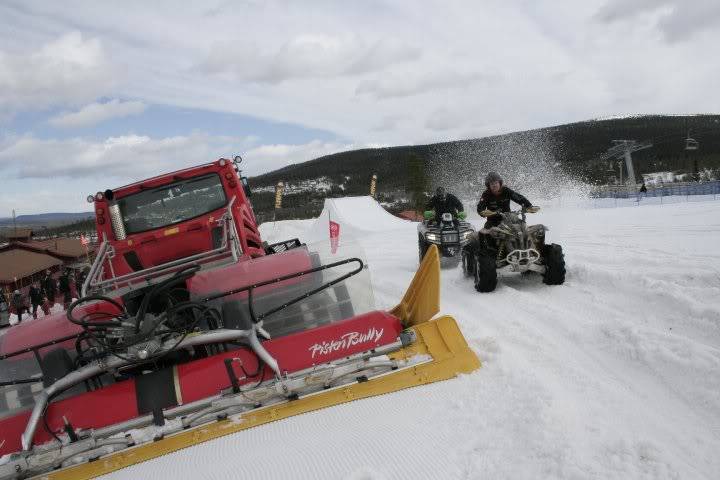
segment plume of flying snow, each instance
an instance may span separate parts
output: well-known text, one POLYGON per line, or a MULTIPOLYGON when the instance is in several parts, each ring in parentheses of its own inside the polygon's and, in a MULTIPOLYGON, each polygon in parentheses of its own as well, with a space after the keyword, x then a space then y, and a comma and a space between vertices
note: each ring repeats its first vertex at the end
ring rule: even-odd
POLYGON ((560 162, 562 145, 553 136, 553 132, 548 130, 536 130, 510 135, 506 135, 433 146, 427 166, 427 170, 432 187, 442 185, 462 198, 465 203, 475 204, 485 188, 484 180, 488 172, 494 171, 500 174, 505 185, 527 197, 533 203, 541 206, 551 204, 568 204, 588 198, 591 186, 583 181, 580 175, 573 171, 572 166, 560 162))

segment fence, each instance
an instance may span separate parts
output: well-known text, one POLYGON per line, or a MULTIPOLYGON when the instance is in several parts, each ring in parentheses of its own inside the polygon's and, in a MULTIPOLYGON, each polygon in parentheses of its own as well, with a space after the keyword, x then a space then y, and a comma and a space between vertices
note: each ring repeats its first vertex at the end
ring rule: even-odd
MULTIPOLYGON (((720 181, 709 181, 707 182, 675 183, 656 185, 651 185, 647 186, 647 192, 643 194, 645 198, 650 197, 682 196, 699 195, 720 195, 720 181)), ((603 187, 594 191, 590 194, 591 198, 631 198, 636 199, 639 194, 639 187, 634 187, 621 186, 617 187, 603 187)))

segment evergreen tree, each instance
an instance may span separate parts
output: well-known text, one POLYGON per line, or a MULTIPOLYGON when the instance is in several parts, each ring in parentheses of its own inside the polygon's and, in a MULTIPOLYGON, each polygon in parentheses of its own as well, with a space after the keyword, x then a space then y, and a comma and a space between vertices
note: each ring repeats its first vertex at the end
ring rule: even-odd
POLYGON ((417 211, 421 210, 425 201, 429 182, 426 171, 426 164, 425 160, 417 155, 413 151, 408 155, 407 166, 407 190, 411 197, 413 208, 417 211))

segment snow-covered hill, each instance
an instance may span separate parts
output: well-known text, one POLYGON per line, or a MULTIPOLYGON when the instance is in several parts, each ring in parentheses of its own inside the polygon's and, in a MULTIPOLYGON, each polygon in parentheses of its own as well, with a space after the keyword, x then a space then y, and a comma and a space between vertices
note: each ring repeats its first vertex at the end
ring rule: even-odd
MULTIPOLYGON (((222 479, 226 478, 401 479, 543 479, 716 479, 720 468, 720 304, 720 201, 705 202, 604 209, 549 208, 532 219, 550 226, 549 241, 563 244, 569 268, 564 286, 546 287, 537 277, 512 275, 502 278, 495 293, 479 295, 458 269, 442 272, 442 312, 455 316, 468 341, 484 363, 480 370, 456 379, 329 408, 260 427, 181 451, 107 476, 114 479, 127 478, 222 479)), ((368 223, 369 209, 352 204, 353 215, 344 217, 366 250, 378 306, 391 307, 401 297, 417 266, 416 224, 379 218, 368 223)), ((268 241, 282 240, 322 226, 311 221, 266 223, 260 228, 268 241)))

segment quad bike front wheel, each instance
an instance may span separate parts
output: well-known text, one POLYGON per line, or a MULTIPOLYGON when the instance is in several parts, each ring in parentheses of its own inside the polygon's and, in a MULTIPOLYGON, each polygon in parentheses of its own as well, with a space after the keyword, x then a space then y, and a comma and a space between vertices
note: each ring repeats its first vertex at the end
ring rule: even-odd
POLYGON ((543 253, 546 269, 545 273, 543 275, 543 283, 550 285, 559 285, 564 283, 566 273, 564 256, 561 245, 556 244, 544 245, 543 253))
POLYGON ((474 253, 467 248, 463 248, 461 253, 462 267, 463 273, 466 278, 474 277, 475 268, 475 264, 474 253))
POLYGON ((485 252, 481 251, 476 254, 475 257, 474 279, 475 289, 479 292, 484 293, 494 291, 497 285, 497 281, 496 260, 495 256, 486 254, 485 252))
POLYGON ((422 235, 419 235, 418 238, 419 260, 421 264, 423 262, 422 261, 429 247, 422 235))

